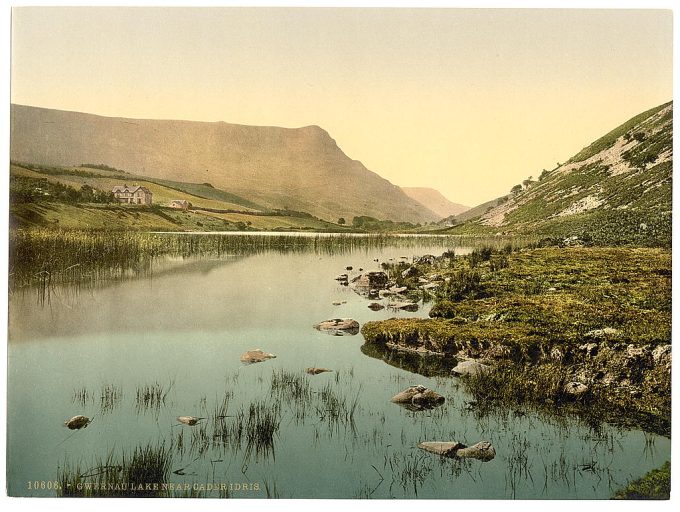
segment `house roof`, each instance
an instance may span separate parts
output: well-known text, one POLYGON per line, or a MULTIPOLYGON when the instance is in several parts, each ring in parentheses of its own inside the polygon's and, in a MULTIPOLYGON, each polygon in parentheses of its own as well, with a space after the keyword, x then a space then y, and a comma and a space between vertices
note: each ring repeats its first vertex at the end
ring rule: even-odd
POLYGON ((126 185, 122 185, 124 186, 114 186, 112 190, 113 193, 120 192, 134 193, 140 190, 141 190, 147 193, 151 194, 151 192, 148 188, 141 186, 135 186, 129 187, 126 185))

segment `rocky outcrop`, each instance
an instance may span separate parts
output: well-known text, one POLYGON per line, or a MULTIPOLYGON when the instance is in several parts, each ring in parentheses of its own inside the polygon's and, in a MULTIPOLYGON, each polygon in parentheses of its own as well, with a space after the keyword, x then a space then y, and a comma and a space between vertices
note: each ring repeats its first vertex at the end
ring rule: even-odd
POLYGON ((459 442, 448 442, 434 441, 432 442, 423 442, 418 445, 418 448, 444 457, 461 458, 474 458, 483 461, 488 461, 493 459, 496 454, 494 447, 489 441, 481 441, 469 447, 459 442))
POLYGON ((348 335, 355 335, 359 333, 360 325, 356 320, 347 318, 343 319, 334 319, 323 321, 314 325, 314 328, 320 331, 324 331, 329 334, 337 336, 348 335))
POLYGON ((261 349, 256 349, 245 352, 240 359, 242 363, 249 364, 263 362, 269 359, 276 358, 276 355, 262 351, 261 349))

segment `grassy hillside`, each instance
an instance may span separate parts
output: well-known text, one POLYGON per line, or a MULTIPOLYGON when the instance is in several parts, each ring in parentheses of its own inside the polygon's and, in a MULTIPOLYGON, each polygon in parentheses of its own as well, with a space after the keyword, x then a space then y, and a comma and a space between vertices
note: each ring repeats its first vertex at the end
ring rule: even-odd
POLYGON ((637 116, 618 127, 580 152, 566 163, 543 175, 541 179, 521 186, 502 203, 480 212, 481 206, 465 214, 477 213, 477 217, 450 230, 456 233, 529 233, 564 237, 575 236, 598 243, 617 244, 670 245, 672 212, 672 103, 667 103, 637 116))
POLYGON ((328 221, 363 215, 398 221, 423 222, 437 220, 438 216, 408 196, 399 188, 345 155, 328 133, 316 126, 292 129, 202 122, 111 118, 81 113, 11 105, 11 159, 18 161, 66 167, 87 162, 98 162, 155 180, 166 186, 172 186, 171 182, 209 183, 214 187, 249 202, 245 203, 232 197, 207 197, 254 208, 303 210, 328 221))

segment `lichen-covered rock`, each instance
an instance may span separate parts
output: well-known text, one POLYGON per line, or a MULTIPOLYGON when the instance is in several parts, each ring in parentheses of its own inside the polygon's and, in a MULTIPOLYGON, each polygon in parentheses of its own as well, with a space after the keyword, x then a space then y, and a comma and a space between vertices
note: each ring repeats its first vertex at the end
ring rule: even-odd
POLYGON ((248 364, 262 362, 272 358, 276 358, 276 355, 262 351, 261 349, 256 349, 245 352, 240 358, 241 362, 248 364))
POLYGON ((592 330, 585 334, 586 337, 597 338, 612 337, 620 335, 620 330, 614 328, 606 327, 605 328, 592 330))
POLYGON ((435 441, 433 442, 422 442, 417 446, 421 449, 445 457, 472 458, 478 459, 482 461, 488 461, 493 459, 496 454, 494 447, 489 441, 481 441, 469 447, 459 442, 447 442, 435 441))
POLYGON ((82 415, 78 415, 71 418, 64 423, 66 427, 72 430, 75 430, 87 427, 91 421, 88 417, 82 415))
POLYGON ((346 318, 344 319, 334 319, 323 321, 313 326, 315 329, 326 332, 330 334, 339 336, 344 335, 354 335, 358 334, 360 327, 359 323, 353 319, 346 318))
POLYGON ((477 376, 486 374, 490 370, 489 366, 478 362, 474 360, 467 360, 459 363, 452 369, 452 373, 459 375, 464 375, 477 376))
POLYGON ((588 386, 580 382, 575 381, 567 383, 564 387, 564 392, 565 394, 574 398, 578 398, 582 396, 588 392, 588 386))

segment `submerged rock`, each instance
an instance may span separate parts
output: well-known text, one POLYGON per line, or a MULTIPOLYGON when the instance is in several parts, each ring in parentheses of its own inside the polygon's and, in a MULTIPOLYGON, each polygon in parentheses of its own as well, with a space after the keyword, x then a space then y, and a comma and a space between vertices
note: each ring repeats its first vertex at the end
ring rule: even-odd
POLYGON ((206 418, 195 417, 193 416, 180 416, 176 419, 182 424, 193 426, 195 425, 201 420, 206 418))
POLYGON ((440 405, 445 402, 445 398, 441 395, 421 385, 414 386, 411 386, 391 398, 391 401, 402 405, 411 406, 418 410, 423 409, 432 408, 440 405))
POLYGON ((316 375, 327 372, 332 372, 333 370, 325 368, 310 367, 305 370, 308 374, 312 375, 316 375))
POLYGON ((262 362, 272 358, 276 358, 276 355, 262 351, 261 349, 257 349, 245 352, 240 358, 241 362, 249 364, 254 363, 262 362))
POLYGON ((382 304, 375 302, 373 302, 368 305, 368 308, 374 311, 378 311, 384 309, 384 307, 382 304))
POLYGON ((359 323, 353 319, 346 318, 344 319, 333 319, 324 321, 314 325, 314 328, 318 330, 327 332, 333 335, 354 335, 358 334, 360 327, 359 323))
POLYGON ((458 375, 470 375, 475 376, 487 374, 491 367, 474 360, 467 360, 459 363, 452 370, 452 372, 458 375))
POLYGON ((82 415, 78 415, 71 418, 64 423, 65 426, 72 430, 75 430, 87 427, 91 421, 91 419, 82 415))
POLYGON ((485 461, 492 460, 496 454, 494 447, 489 441, 481 441, 469 447, 459 442, 445 442, 436 441, 432 442, 422 442, 417 447, 431 453, 446 457, 473 458, 485 461))
POLYGON ((331 303, 333 304, 331 305, 337 306, 341 305, 346 304, 346 301, 335 301, 331 303))
POLYGON ((393 302, 388 304, 387 307, 392 309, 408 311, 412 312, 417 311, 419 307, 417 303, 410 302, 404 301, 399 302, 393 302))

